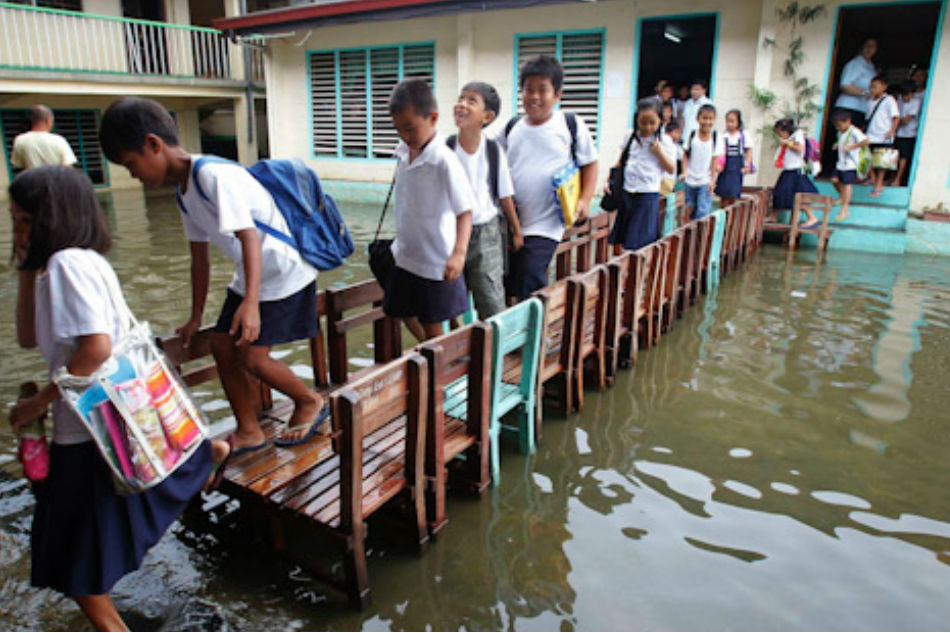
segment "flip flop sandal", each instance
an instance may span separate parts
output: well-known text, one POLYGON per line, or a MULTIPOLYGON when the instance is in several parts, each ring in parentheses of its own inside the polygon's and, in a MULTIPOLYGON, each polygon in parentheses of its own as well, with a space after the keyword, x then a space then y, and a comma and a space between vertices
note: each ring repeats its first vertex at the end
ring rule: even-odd
MULTIPOLYGON (((304 443, 311 439, 316 433, 320 426, 330 418, 330 409, 328 404, 325 404, 305 434, 299 438, 291 440, 282 440, 276 437, 273 441, 275 446, 284 447, 290 447, 299 445, 304 443)), ((287 431, 292 431, 300 429, 300 426, 292 427, 288 425, 286 428, 287 431)))

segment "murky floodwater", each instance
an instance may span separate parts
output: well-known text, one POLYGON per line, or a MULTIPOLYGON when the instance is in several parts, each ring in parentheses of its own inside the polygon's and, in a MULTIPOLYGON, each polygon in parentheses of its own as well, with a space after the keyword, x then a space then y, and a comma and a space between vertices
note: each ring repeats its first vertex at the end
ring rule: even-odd
MULTIPOLYGON (((113 595, 132 627, 197 630, 394 629, 941 629, 950 628, 950 263, 942 259, 834 253, 819 268, 808 251, 787 261, 785 251, 768 247, 676 323, 675 328, 606 394, 591 394, 581 415, 546 421, 543 444, 531 459, 505 450, 502 485, 478 500, 450 495, 450 525, 422 557, 384 541, 371 541, 370 576, 376 603, 364 613, 354 613, 290 562, 273 558, 246 536, 249 531, 236 504, 219 495, 205 501, 207 513, 176 523, 139 570, 118 583, 113 595)), ((133 309, 159 332, 171 330, 188 313, 188 255, 173 201, 123 193, 106 198, 117 238, 111 257, 133 309)), ((15 439, 0 423, 0 629, 88 629, 87 623, 70 601, 29 587, 29 531, 33 499, 14 459, 15 439)), ((21 380, 42 378, 44 368, 37 352, 17 350, 13 329, 15 274, 0 264, 0 403, 7 410, 21 380)), ((362 245, 372 233, 378 209, 345 205, 348 223, 362 245)), ((321 286, 368 277, 364 258, 356 257, 345 268, 321 277, 321 286)), ((216 391, 198 393, 213 418, 226 425, 228 407, 216 391)), ((279 350, 301 375, 308 375, 306 348, 302 345, 279 350)), ((212 287, 222 289, 230 276, 227 262, 217 258, 212 287)), ((6 213, 0 223, 0 254, 10 250, 6 213)), ((211 294, 206 322, 218 310, 221 294, 211 294)))

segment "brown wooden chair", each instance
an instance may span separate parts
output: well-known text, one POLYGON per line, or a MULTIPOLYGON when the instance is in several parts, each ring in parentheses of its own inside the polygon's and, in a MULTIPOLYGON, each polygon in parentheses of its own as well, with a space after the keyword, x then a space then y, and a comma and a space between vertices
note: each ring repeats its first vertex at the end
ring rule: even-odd
POLYGON ((795 250, 798 238, 804 234, 813 234, 818 236, 818 243, 817 247, 819 254, 825 252, 832 231, 829 227, 832 207, 832 197, 823 195, 807 193, 796 193, 792 216, 793 222, 788 237, 789 250, 795 250), (800 218, 800 216, 807 208, 817 215, 821 213, 821 222, 819 226, 811 229, 802 229, 799 222, 793 221, 800 218))
POLYGON ((425 472, 427 477, 426 498, 430 532, 434 535, 446 524, 445 505, 445 491, 447 479, 447 466, 452 465, 452 483, 477 494, 483 493, 492 482, 489 468, 490 448, 489 428, 491 401, 491 349, 492 333, 489 325, 483 322, 463 327, 443 336, 426 342, 418 348, 429 364, 429 377, 425 472))
POLYGON ((658 321, 658 331, 666 332, 671 328, 675 319, 677 307, 678 287, 680 277, 681 253, 683 242, 682 228, 677 230, 664 237, 661 241, 667 251, 665 257, 665 266, 661 288, 659 308, 657 315, 658 321))
MULTIPOLYGON (((534 296, 541 300, 544 310, 538 383, 536 426, 540 426, 542 417, 545 383, 558 381, 558 409, 562 415, 566 416, 574 404, 572 375, 573 371, 573 338, 577 330, 576 323, 578 294, 576 289, 571 290, 566 278, 536 292, 534 296)), ((538 437, 538 431, 534 434, 538 437)))
POLYGON ((689 289, 690 305, 696 302, 703 291, 704 285, 704 276, 708 260, 708 253, 712 236, 712 226, 713 220, 709 217, 694 221, 696 229, 696 251, 694 259, 694 272, 691 285, 689 289))
POLYGON ((606 388, 605 345, 605 330, 609 295, 607 269, 599 264, 587 272, 568 278, 569 294, 577 298, 573 304, 578 313, 574 320, 577 328, 573 340, 572 363, 572 372, 568 379, 574 382, 573 390, 574 400, 570 406, 575 410, 582 410, 584 402, 585 367, 590 366, 591 376, 597 389, 602 390, 606 388))
POLYGON ((592 253, 593 265, 606 264, 610 257, 609 234, 616 217, 616 211, 612 212, 604 212, 591 217, 589 221, 589 230, 590 248, 592 253))
POLYGON ((658 320, 662 298, 663 286, 669 248, 665 242, 656 242, 639 250, 649 249, 653 251, 652 256, 647 260, 641 302, 641 307, 638 311, 639 322, 637 328, 640 348, 647 349, 659 343, 660 337, 660 329, 658 325, 658 320))
POLYGON ((573 273, 587 271, 591 265, 591 246, 590 219, 582 224, 566 229, 561 241, 556 248, 554 256, 555 264, 555 281, 561 281, 573 273))
POLYGON ((400 356, 402 351, 401 329, 399 320, 385 315, 382 308, 383 290, 374 279, 348 286, 327 289, 327 335, 330 383, 334 385, 344 384, 353 378, 370 371, 376 366, 384 364, 400 356), (349 371, 348 336, 354 329, 372 324, 374 364, 364 368, 351 375, 349 371))
MULTIPOLYGON (((613 382, 621 362, 620 355, 622 338, 629 339, 633 323, 632 314, 636 297, 640 289, 639 283, 628 284, 631 275, 638 275, 641 269, 639 265, 640 259, 634 252, 625 251, 607 262, 608 280, 608 296, 605 329, 605 368, 608 384, 613 382)), ((631 357, 624 360, 623 365, 628 366, 633 361, 631 357)))
POLYGON ((676 295, 677 316, 679 316, 693 303, 690 294, 696 272, 696 263, 699 226, 699 222, 693 221, 687 223, 681 228, 682 238, 679 273, 676 295))

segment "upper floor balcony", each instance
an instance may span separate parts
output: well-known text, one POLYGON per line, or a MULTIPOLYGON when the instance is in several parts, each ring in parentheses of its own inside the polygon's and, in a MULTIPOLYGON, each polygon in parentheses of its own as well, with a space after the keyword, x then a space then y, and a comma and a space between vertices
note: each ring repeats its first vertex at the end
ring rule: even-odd
POLYGON ((241 47, 230 41, 217 29, 155 21, 68 11, 0 2, 0 76, 54 77, 74 80, 121 80, 146 83, 184 83, 243 84, 249 75, 252 82, 262 84, 264 80, 263 50, 250 47, 245 72, 245 56, 241 47))

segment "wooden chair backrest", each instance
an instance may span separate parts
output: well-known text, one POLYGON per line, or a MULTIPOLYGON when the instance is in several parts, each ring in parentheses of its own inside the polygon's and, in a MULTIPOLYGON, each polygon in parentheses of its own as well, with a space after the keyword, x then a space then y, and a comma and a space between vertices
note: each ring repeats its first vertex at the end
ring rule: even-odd
POLYGON ((822 216, 821 224, 818 232, 820 241, 824 243, 829 232, 828 226, 831 218, 831 208, 832 198, 826 195, 807 193, 799 193, 795 194, 794 208, 791 219, 792 223, 790 234, 790 243, 794 244, 794 241, 800 233, 799 221, 802 213, 808 208, 817 215, 819 212, 822 216))
POLYGON ((616 211, 612 212, 604 212, 591 217, 589 221, 590 229, 590 248, 592 252, 593 261, 593 265, 606 264, 610 257, 610 246, 608 242, 611 228, 616 217, 616 211))
POLYGON ((684 234, 682 229, 678 229, 664 237, 662 241, 668 249, 668 253, 666 258, 663 284, 662 299, 663 303, 674 301, 680 277, 681 252, 684 238, 684 234))
POLYGON ((637 290, 628 291, 628 280, 631 274, 636 274, 640 269, 634 265, 638 260, 636 254, 630 251, 625 251, 619 255, 613 258, 607 263, 608 279, 608 293, 606 323, 605 327, 609 345, 615 348, 622 330, 630 327, 631 320, 624 317, 632 314, 633 298, 637 290))
POLYGON ((543 289, 536 292, 535 296, 540 299, 544 307, 540 367, 541 382, 567 369, 571 359, 571 346, 576 330, 577 294, 570 286, 567 279, 562 279, 543 289))
POLYGON ((592 350, 603 347, 608 306, 608 274, 605 266, 599 265, 587 272, 570 277, 568 283, 576 297, 576 301, 573 305, 578 312, 575 322, 576 332, 573 343, 574 350, 576 354, 575 363, 579 363, 592 350))
POLYGON ((576 272, 582 272, 590 269, 591 252, 590 243, 591 245, 590 222, 589 220, 582 224, 566 229, 561 241, 556 248, 554 256, 555 262, 555 279, 559 281, 576 272))
POLYGON ((519 389, 527 408, 533 407, 537 386, 537 378, 540 364, 541 342, 544 314, 544 307, 538 298, 529 298, 487 319, 493 330, 492 349, 492 412, 501 415, 505 411, 496 411, 497 400, 500 395, 505 356, 520 351, 521 355, 519 389))
POLYGON ((682 241, 680 261, 679 278, 678 285, 684 288, 688 288, 691 281, 695 275, 695 259, 697 252, 697 237, 699 229, 699 222, 688 222, 681 228, 682 236, 682 241))
POLYGON ((633 252, 628 275, 624 299, 623 318, 623 324, 631 328, 633 321, 646 316, 652 299, 653 289, 652 283, 655 279, 655 275, 651 275, 662 249, 654 243, 645 246, 633 252))
POLYGON ((327 290, 327 336, 329 363, 329 378, 331 383, 337 385, 346 383, 348 379, 348 360, 347 337, 349 332, 361 326, 373 324, 374 359, 376 364, 383 364, 399 356, 402 352, 401 330, 399 320, 386 316, 382 310, 383 290, 376 280, 370 280, 339 288, 331 288, 327 290), (345 313, 361 308, 360 313, 348 315, 345 313))
POLYGON ((346 533, 352 533, 372 511, 394 495, 408 487, 416 490, 416 503, 422 503, 424 452, 428 394, 428 367, 425 359, 417 353, 411 353, 387 364, 332 393, 330 399, 333 418, 341 423, 341 491, 340 514, 341 528, 346 533), (364 442, 373 432, 402 418, 405 425, 398 425, 405 435, 404 440, 395 445, 394 454, 387 455, 388 463, 371 474, 372 481, 364 479, 364 442), (385 485, 376 488, 377 494, 368 498, 363 491, 375 487, 384 481, 385 485))

